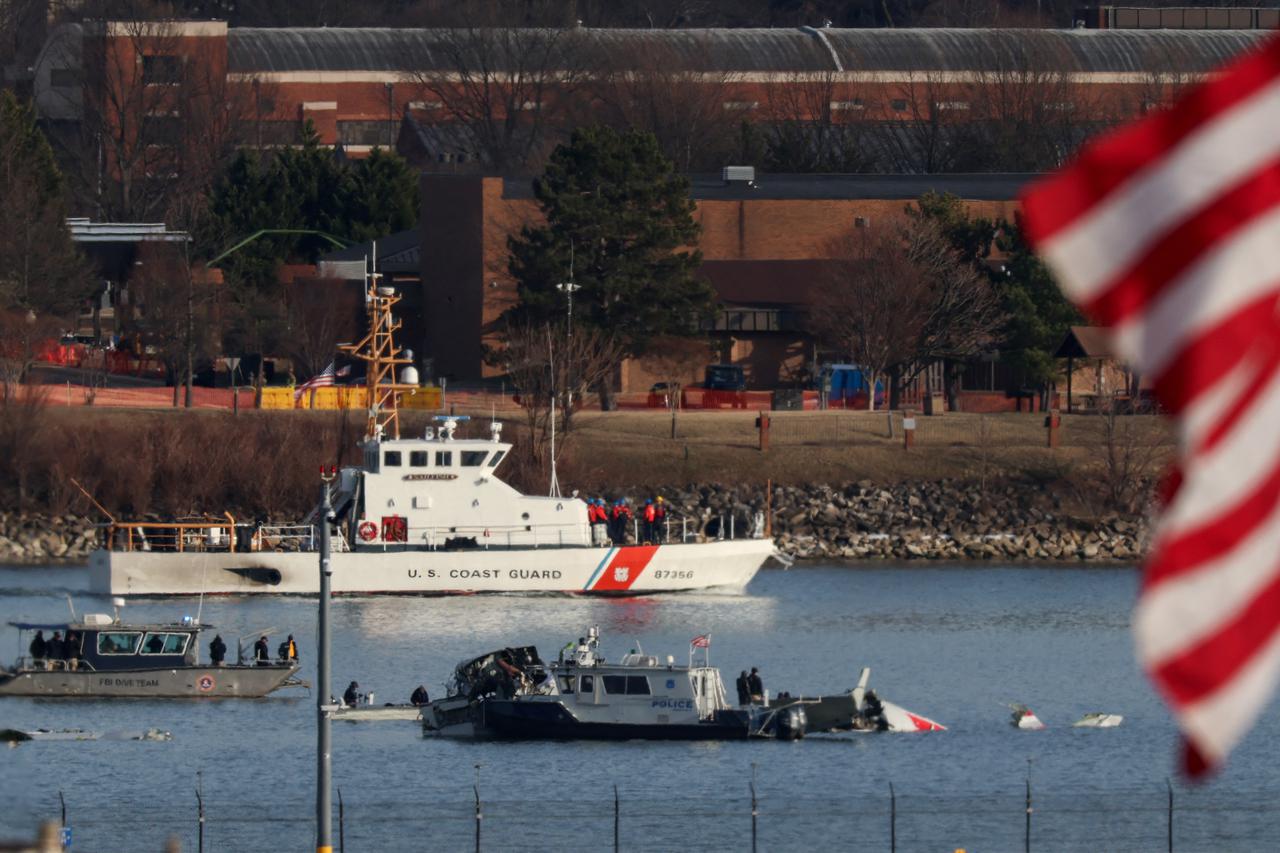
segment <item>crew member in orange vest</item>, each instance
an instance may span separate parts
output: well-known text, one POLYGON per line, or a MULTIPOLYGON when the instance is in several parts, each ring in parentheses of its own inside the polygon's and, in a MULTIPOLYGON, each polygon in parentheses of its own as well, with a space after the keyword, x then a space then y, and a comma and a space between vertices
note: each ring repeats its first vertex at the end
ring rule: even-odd
POLYGON ((652 499, 647 499, 643 511, 643 540, 645 544, 652 544, 655 540, 655 529, 656 511, 652 499))

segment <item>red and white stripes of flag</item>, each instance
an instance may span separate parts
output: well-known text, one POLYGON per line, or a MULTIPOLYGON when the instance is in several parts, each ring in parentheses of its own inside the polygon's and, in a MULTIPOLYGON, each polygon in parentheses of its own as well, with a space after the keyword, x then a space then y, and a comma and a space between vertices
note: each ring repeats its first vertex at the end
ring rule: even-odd
POLYGON ((710 644, 710 634, 705 634, 694 637, 690 642, 691 648, 709 648, 710 644))
POLYGON ((1272 37, 1259 51, 1247 55, 1188 92, 1178 103, 1087 146, 1073 163, 1032 187, 1023 199, 1026 233, 1057 277, 1066 295, 1097 325, 1109 327, 1114 351, 1152 382, 1156 397, 1177 420, 1179 450, 1152 542, 1133 623, 1139 658, 1173 709, 1186 740, 1185 769, 1193 776, 1217 766, 1246 733, 1267 702, 1280 674, 1280 234, 1280 41, 1272 37))

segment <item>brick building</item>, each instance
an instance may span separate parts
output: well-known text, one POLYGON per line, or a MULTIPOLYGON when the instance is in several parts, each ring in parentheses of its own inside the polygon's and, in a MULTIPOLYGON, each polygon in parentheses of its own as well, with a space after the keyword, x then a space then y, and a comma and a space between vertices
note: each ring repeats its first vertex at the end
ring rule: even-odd
MULTIPOLYGON (((742 365, 752 387, 769 387, 798 378, 814 359, 813 343, 803 329, 803 315, 821 278, 824 255, 833 239, 857 226, 903 218, 905 208, 927 191, 946 192, 961 198, 974 216, 1013 218, 1018 190, 1032 176, 991 174, 917 176, 805 175, 759 175, 753 183, 724 181, 718 176, 696 176, 692 183, 703 261, 702 272, 715 289, 723 308, 710 329, 715 359, 742 365)), ((530 180, 464 175, 423 175, 422 182, 421 230, 422 281, 427 295, 427 356, 434 376, 466 381, 492 376, 495 369, 483 363, 483 346, 494 341, 497 318, 518 298, 507 268, 507 238, 539 216, 530 180)), ((623 390, 646 389, 652 378, 641 365, 630 365, 622 377, 623 390)))
MULTIPOLYGON (((42 116, 51 123, 81 123, 95 104, 115 103, 123 114, 137 112, 126 131, 140 146, 181 144, 186 113, 200 104, 170 96, 193 86, 224 109, 241 144, 290 145, 310 119, 324 144, 341 144, 355 156, 375 145, 396 146, 406 115, 423 127, 474 126, 475 116, 466 114, 467 90, 493 100, 489 118, 502 123, 508 108, 570 125, 591 114, 593 105, 633 98, 644 79, 662 78, 679 97, 700 98, 736 121, 819 120, 937 128, 990 116, 1014 103, 1043 116, 1077 114, 1086 122, 1138 112, 1265 37, 1263 31, 1177 30, 735 29, 681 30, 588 29, 511 31, 505 47, 448 29, 229 28, 219 21, 114 22, 66 24, 53 32, 31 67, 29 83, 42 116), (532 66, 522 43, 546 38, 547 60, 532 66), (533 79, 536 84, 511 101, 516 78, 533 79)), ((436 164, 483 159, 475 133, 423 134, 420 129, 410 135, 426 147, 422 160, 436 164)))

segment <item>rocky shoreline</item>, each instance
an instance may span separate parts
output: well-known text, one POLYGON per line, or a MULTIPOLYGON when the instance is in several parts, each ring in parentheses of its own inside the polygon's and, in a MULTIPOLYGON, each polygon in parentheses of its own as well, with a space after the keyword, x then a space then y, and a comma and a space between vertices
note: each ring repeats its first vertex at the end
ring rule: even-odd
MULTIPOLYGON (((1146 519, 1112 513, 1085 519, 1065 512, 1062 500, 1035 483, 1003 483, 989 487, 947 480, 881 486, 867 480, 844 485, 776 486, 771 496, 772 532, 780 551, 799 560, 971 560, 1127 563, 1141 558, 1147 537, 1146 519)), ((695 518, 733 515, 738 531, 767 506, 763 490, 753 487, 707 486, 659 491, 678 511, 695 518)))
MULTIPOLYGON (((672 518, 686 517, 695 526, 715 525, 722 517, 741 536, 771 501, 773 535, 781 552, 800 560, 928 560, 1063 561, 1093 563, 1133 562, 1143 554, 1147 532, 1146 519, 1112 514, 1086 519, 1065 512, 1061 500, 1033 483, 1003 483, 985 488, 975 484, 943 480, 880 486, 868 480, 844 485, 776 486, 768 502, 764 490, 756 486, 709 485, 692 487, 632 488, 624 492, 635 505, 660 493, 672 507, 672 518)), ((0 513, 0 564, 33 564, 85 562, 97 539, 94 520, 80 516, 0 513)))
POLYGON ((93 519, 72 515, 53 516, 41 514, 0 513, 0 564, 14 564, 62 562, 85 562, 97 541, 97 531, 93 519))

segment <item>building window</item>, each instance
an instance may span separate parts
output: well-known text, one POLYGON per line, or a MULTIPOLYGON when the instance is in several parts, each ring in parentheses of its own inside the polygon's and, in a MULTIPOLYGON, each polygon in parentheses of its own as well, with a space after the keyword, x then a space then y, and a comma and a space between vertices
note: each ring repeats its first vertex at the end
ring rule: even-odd
POLYGON ((723 103, 724 110, 756 110, 759 106, 759 101, 727 101, 723 103))
POLYGON ((412 101, 408 104, 409 110, 434 110, 443 108, 443 102, 438 100, 430 101, 412 101))
POLYGON ((894 111, 901 112, 905 112, 907 109, 907 103, 906 99, 893 99, 891 102, 891 107, 894 111))
POLYGON ((181 81, 181 60, 179 56, 165 55, 150 55, 142 57, 142 79, 145 84, 170 85, 181 81))
POLYGON ((397 127, 396 123, 380 120, 359 120, 355 121, 337 121, 338 140, 342 145, 388 145, 392 142, 397 127))
POLYGON ((861 110, 865 109, 865 104, 861 98, 856 98, 851 100, 835 101, 830 101, 830 109, 834 111, 845 110, 861 110))
POLYGON ((935 104, 935 108, 939 111, 958 110, 967 110, 971 107, 968 101, 940 101, 935 104))

